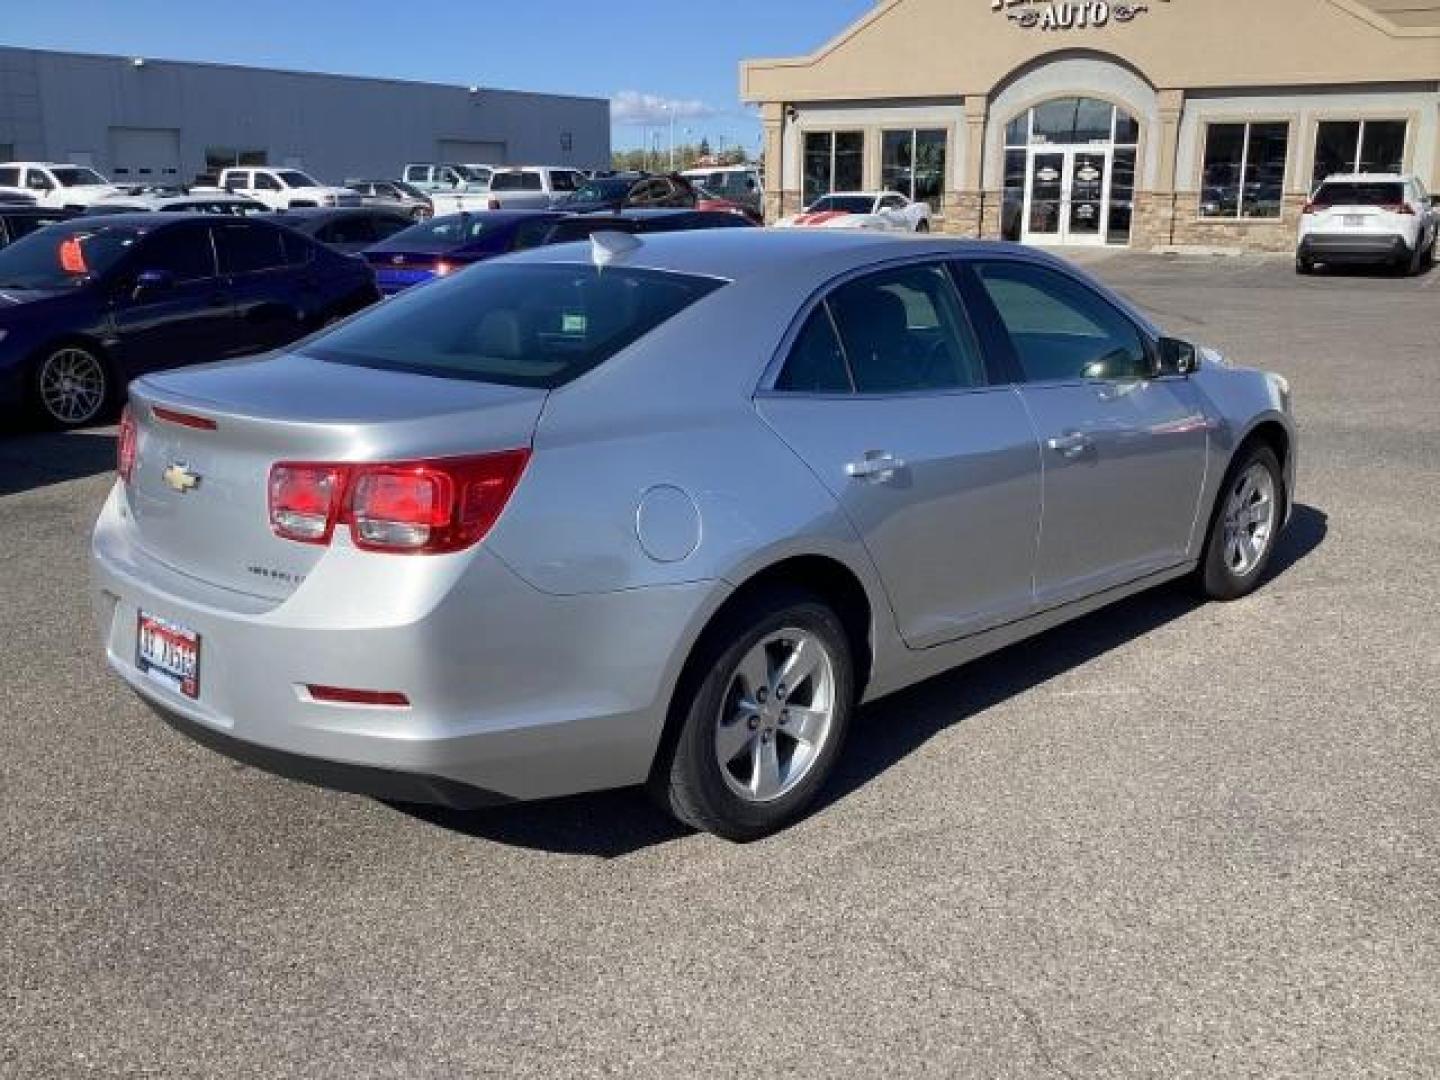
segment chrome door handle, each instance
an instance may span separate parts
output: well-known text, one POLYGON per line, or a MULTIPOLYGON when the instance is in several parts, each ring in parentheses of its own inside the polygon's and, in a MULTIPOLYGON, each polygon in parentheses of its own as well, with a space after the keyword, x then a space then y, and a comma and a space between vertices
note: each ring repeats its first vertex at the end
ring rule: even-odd
POLYGON ((861 461, 848 463, 845 467, 845 472, 850 478, 882 482, 891 479, 896 471, 904 467, 904 461, 887 452, 875 450, 866 452, 861 461))
POLYGON ((1071 432, 1061 436, 1055 437, 1048 440, 1047 445, 1049 449, 1058 453, 1069 460, 1081 455, 1093 445, 1089 436, 1078 432, 1071 432))

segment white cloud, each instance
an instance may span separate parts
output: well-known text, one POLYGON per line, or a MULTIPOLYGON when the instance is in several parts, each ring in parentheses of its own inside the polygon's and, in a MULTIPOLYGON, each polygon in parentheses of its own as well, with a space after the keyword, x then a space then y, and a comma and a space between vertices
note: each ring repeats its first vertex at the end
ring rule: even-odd
POLYGON ((668 123, 672 116, 678 121, 690 119, 705 119, 720 115, 721 111, 701 101, 672 99, 631 90, 623 90, 613 96, 611 102, 612 123, 639 126, 668 123))

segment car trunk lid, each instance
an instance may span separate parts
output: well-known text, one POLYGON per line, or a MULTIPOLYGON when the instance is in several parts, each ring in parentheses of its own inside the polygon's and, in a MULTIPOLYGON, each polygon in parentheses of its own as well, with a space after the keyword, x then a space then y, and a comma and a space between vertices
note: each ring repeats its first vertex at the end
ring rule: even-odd
POLYGON ((542 390, 368 369, 288 353, 278 357, 185 369, 140 379, 131 386, 131 408, 138 438, 136 467, 127 493, 130 512, 145 552, 180 573, 245 594, 280 600, 290 595, 324 554, 324 547, 281 539, 271 532, 267 499, 269 469, 278 462, 369 462, 472 455, 529 446, 547 394, 542 390))

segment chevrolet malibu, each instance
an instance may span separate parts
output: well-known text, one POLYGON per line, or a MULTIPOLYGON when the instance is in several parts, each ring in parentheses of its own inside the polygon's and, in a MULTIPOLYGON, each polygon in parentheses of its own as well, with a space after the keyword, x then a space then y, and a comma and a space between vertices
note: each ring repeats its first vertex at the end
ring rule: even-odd
POLYGON ((167 721, 204 744, 281 774, 391 799, 472 806, 644 783, 682 821, 736 840, 759 837, 797 818, 831 774, 858 705, 1177 577, 1217 600, 1241 597, 1259 585, 1293 501, 1297 448, 1287 383, 1166 336, 1126 302, 1059 260, 1018 247, 854 233, 729 230, 634 237, 612 234, 499 259, 389 302, 270 357, 147 375, 134 383, 119 440, 119 477, 93 533, 98 620, 110 666, 167 721))

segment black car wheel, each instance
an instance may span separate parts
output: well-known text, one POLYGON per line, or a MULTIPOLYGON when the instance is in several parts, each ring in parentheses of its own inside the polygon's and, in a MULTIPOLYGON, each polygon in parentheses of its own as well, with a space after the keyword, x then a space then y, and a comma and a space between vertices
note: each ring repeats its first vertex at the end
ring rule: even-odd
POLYGON ((100 419, 109 405, 113 390, 113 380, 106 361, 92 348, 75 343, 65 343, 46 350, 35 365, 32 381, 32 404, 40 419, 54 426, 68 429, 83 427, 100 419))

